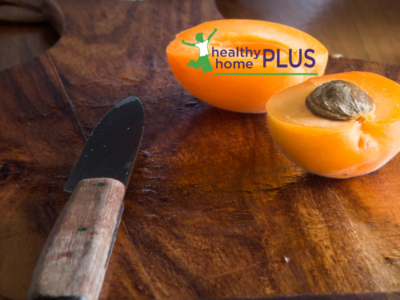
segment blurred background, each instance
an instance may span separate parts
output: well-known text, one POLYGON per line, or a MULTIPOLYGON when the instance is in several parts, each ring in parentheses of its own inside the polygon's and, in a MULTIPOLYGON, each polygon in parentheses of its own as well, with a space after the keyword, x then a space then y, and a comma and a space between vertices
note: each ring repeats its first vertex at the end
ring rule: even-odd
POLYGON ((32 5, 27 8, 21 8, 16 5, 21 5, 21 0, 0 0, 0 71, 22 63, 38 55, 55 44, 61 36, 57 32, 43 17, 41 13, 35 11, 35 7, 39 7, 40 0, 25 0, 22 2, 32 5))
POLYGON ((341 54, 346 57, 385 63, 400 64, 400 1, 396 0, 275 0, 216 0, 217 6, 222 15, 226 18, 255 19, 279 23, 294 27, 311 35, 317 39, 327 47, 330 54, 341 54))
MULTIPOLYGON (((396 0, 215 0, 217 7, 224 18, 256 19, 279 23, 291 26, 306 32, 316 38, 328 48, 330 54, 340 54, 345 57, 400 65, 400 1, 396 0)), ((60 36, 52 26, 44 21, 40 22, 40 16, 33 11, 5 5, 20 0, 0 0, 0 24, 0 70, 6 69, 30 59, 55 44, 60 36), (4 21, 5 17, 31 17, 36 18, 36 22, 16 22, 4 21)), ((39 0, 23 0, 34 5, 39 5, 39 0)))

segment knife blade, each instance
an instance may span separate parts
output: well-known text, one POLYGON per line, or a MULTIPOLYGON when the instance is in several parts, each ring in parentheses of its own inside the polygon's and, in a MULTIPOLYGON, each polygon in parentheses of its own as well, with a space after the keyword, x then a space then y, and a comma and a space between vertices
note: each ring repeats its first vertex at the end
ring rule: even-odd
POLYGON ((90 135, 78 160, 63 190, 72 193, 55 224, 45 244, 36 266, 29 289, 28 298, 32 300, 47 299, 93 300, 98 298, 101 288, 123 209, 123 200, 133 164, 142 138, 144 122, 144 112, 140 100, 135 97, 129 97, 112 108, 102 119, 90 135))

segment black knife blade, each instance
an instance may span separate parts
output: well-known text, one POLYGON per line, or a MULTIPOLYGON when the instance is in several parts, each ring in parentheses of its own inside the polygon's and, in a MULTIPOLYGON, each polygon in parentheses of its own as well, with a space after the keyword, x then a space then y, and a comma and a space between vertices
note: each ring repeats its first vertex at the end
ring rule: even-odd
POLYGON ((135 97, 129 97, 118 104, 107 113, 98 124, 89 137, 79 158, 64 188, 64 191, 72 193, 80 181, 87 178, 112 178, 121 181, 126 187, 128 182, 135 157, 142 137, 144 121, 144 113, 142 105, 139 99, 135 97))

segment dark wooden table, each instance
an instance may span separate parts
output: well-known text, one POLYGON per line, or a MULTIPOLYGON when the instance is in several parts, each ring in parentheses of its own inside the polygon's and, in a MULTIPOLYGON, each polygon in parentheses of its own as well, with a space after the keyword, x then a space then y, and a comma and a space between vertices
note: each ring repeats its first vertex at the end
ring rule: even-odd
POLYGON ((245 18, 265 20, 289 25, 306 32, 318 39, 328 48, 330 54, 341 54, 345 57, 385 63, 400 64, 400 57, 399 53, 400 43, 398 36, 400 29, 400 2, 395 0, 301 0, 297 1, 287 0, 216 0, 217 7, 225 18, 245 18))
MULTIPOLYGON (((308 33, 322 42, 328 49, 331 54, 340 54, 346 57, 384 63, 400 64, 398 31, 400 33, 400 20, 399 16, 400 2, 395 0, 300 0, 296 1, 288 0, 216 0, 216 5, 222 15, 227 18, 244 18, 265 20, 295 27, 308 33)), ((22 26, 0 23, 0 70, 14 66, 26 61, 38 55, 55 44, 59 37, 58 33, 54 30, 50 24, 42 23, 22 26)), ((0 6, 0 13, 19 16, 33 14, 17 8, 0 6)), ((38 4, 40 0, 24 0, 33 4, 38 4)))
MULTIPOLYGON (((125 200, 125 210, 100 299, 224 299, 290 297, 296 299, 400 299, 400 206, 399 155, 373 174, 346 180, 335 180, 312 175, 291 164, 275 147, 268 132, 265 115, 238 114, 213 108, 188 94, 175 79, 169 69, 165 49, 176 33, 205 21, 222 18, 213 1, 95 1, 59 0, 59 4, 65 16, 65 30, 60 40, 50 49, 23 63, 0 73, 0 299, 25 299, 32 272, 46 238, 69 195, 62 190, 88 135, 101 118, 115 103, 133 94, 142 100, 146 113, 145 134, 125 200)), ((330 60, 327 73, 357 70, 376 72, 400 82, 400 66, 342 58, 330 60)))
MULTIPOLYGON (((38 14, 25 9, 23 9, 13 6, 0 6, 0 70, 4 70, 20 64, 37 56, 55 44, 59 40, 60 35, 53 27, 50 23, 28 23, 22 24, 17 22, 13 23, 1 21, 1 15, 20 17, 28 17, 38 15, 38 14)), ((40 4, 38 0, 27 0, 26 2, 36 5, 40 4)))

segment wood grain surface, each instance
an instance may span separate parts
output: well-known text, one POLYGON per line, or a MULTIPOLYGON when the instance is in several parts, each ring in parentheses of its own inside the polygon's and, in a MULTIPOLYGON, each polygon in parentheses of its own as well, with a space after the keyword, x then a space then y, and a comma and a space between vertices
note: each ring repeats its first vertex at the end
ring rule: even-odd
POLYGON ((399 53, 400 41, 398 34, 400 27, 400 2, 395 0, 300 0, 296 1, 288 0, 215 0, 220 11, 225 18, 241 18, 257 19, 284 24, 304 31, 316 38, 325 45, 331 54, 341 54, 346 57, 385 63, 400 64, 400 57, 399 53))
MULTIPOLYGON (((37 56, 55 44, 60 39, 60 34, 51 26, 49 22, 43 23, 30 23, 24 24, 7 22, 7 23, 1 21, 2 16, 27 17, 38 16, 38 14, 22 8, 11 6, 0 5, 0 70, 7 69, 20 64, 37 56)), ((39 7, 40 0, 23 0, 26 2, 39 7)))
MULTIPOLYGON (((165 49, 176 33, 205 21, 222 18, 212 0, 127 2, 60 0, 59 4, 65 15, 65 33, 56 45, 36 58, 0 73, 0 299, 25 299, 34 268, 45 241, 69 196, 62 189, 83 147, 87 136, 105 113, 118 102, 130 95, 137 95, 143 103, 146 119, 141 151, 138 155, 125 198, 125 209, 99 299, 234 299, 278 297, 282 299, 400 299, 400 257, 399 156, 374 173, 362 177, 343 180, 323 178, 305 172, 288 161, 275 147, 268 132, 265 115, 238 114, 213 108, 188 94, 174 78, 168 66, 165 49)), ((390 65, 342 58, 330 60, 326 73, 360 70, 379 73, 400 83, 400 66, 390 65)))
MULTIPOLYGON (((289 0, 215 0, 217 7, 225 18, 243 18, 258 19, 285 24, 307 32, 322 42, 328 49, 331 54, 341 54, 345 57, 387 63, 400 64, 398 31, 400 31, 400 2, 396 0, 299 0, 295 1, 289 0)), ((28 60, 40 54, 56 43, 60 35, 52 27, 49 23, 23 25, 15 24, 11 26, 0 23, 0 70, 12 67, 28 60)), ((0 6, 0 15, 26 16, 29 12, 13 7, 0 6)), ((34 4, 39 5, 39 0, 23 0, 34 4)))
POLYGON ((109 178, 93 178, 80 181, 58 218, 44 246, 34 272, 28 295, 28 300, 53 299, 62 299, 62 297, 72 297, 76 300, 97 300, 100 292, 114 241, 116 231, 118 227, 123 209, 123 201, 125 190, 124 184, 117 180, 109 178))

